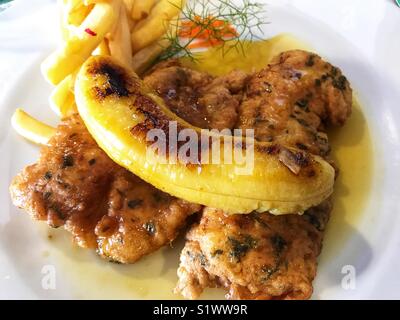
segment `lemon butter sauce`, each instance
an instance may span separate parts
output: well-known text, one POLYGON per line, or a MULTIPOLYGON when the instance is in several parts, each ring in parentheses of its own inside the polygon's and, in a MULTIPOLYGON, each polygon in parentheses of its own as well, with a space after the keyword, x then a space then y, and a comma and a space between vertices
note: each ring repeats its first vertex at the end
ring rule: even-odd
MULTIPOLYGON (((183 236, 174 243, 172 247, 166 247, 146 257, 132 265, 120 265, 107 262, 96 255, 93 251, 79 248, 70 244, 70 234, 62 230, 48 230, 46 225, 46 233, 51 235, 49 239, 49 248, 46 252, 46 258, 50 257, 55 260, 60 267, 60 274, 67 278, 73 295, 78 298, 100 299, 104 298, 127 299, 181 299, 172 292, 177 280, 176 270, 179 264, 179 255, 184 243, 183 236)), ((328 133, 332 151, 331 155, 339 169, 340 173, 335 184, 334 199, 334 207, 324 242, 323 259, 327 259, 344 245, 349 234, 343 231, 343 224, 356 226, 368 201, 373 167, 373 156, 371 136, 360 105, 355 98, 352 115, 342 128, 331 128, 328 133)), ((197 54, 201 63, 195 63, 188 59, 182 59, 182 63, 189 67, 216 75, 222 75, 234 69, 240 69, 247 72, 253 72, 264 68, 273 57, 286 50, 297 49, 311 50, 309 46, 292 36, 283 34, 269 40, 244 43, 245 55, 239 50, 233 49, 223 55, 216 47, 197 54)), ((207 289, 202 296, 203 299, 223 299, 224 291, 220 289, 207 289)))

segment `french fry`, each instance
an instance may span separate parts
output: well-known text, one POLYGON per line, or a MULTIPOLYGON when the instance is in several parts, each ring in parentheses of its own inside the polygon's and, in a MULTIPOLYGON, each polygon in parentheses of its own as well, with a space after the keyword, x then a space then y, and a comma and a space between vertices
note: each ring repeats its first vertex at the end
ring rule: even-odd
POLYGON ((180 13, 180 8, 184 5, 185 1, 181 0, 160 0, 153 8, 150 14, 147 18, 140 22, 138 26, 134 29, 131 36, 133 52, 137 52, 160 38, 165 33, 168 26, 169 21, 174 17, 180 13))
POLYGON ((121 2, 118 22, 115 31, 107 35, 109 49, 110 51, 110 55, 115 58, 123 64, 130 69, 132 68, 132 50, 130 38, 130 32, 128 22, 127 14, 125 6, 121 2))
POLYGON ((70 75, 68 76, 57 85, 50 96, 49 100, 51 108, 61 117, 68 115, 74 108, 75 103, 75 99, 73 91, 73 87, 75 78, 75 75, 70 75))
POLYGON ((67 12, 68 14, 66 18, 68 24, 76 26, 79 26, 89 14, 93 7, 94 6, 88 6, 82 5, 69 12, 67 12))
MULTIPOLYGON (((87 6, 92 4, 96 4, 102 2, 109 1, 107 2, 113 1, 115 0, 83 0, 83 4, 87 6)), ((82 3, 82 0, 78 0, 81 1, 82 3)))
POLYGON ((32 142, 42 145, 46 145, 51 137, 55 134, 55 128, 52 127, 34 118, 24 111, 22 109, 18 108, 14 113, 12 117, 12 125, 18 134, 32 142))
POLYGON ((120 7, 122 4, 122 0, 111 0, 114 2, 115 16, 114 22, 113 24, 107 33, 106 32, 105 39, 106 39, 115 32, 117 28, 119 23, 120 13, 120 7))
POLYGON ((128 22, 129 28, 130 33, 134 28, 136 24, 136 21, 134 21, 130 13, 131 11, 126 4, 125 2, 125 6, 127 14, 126 14, 128 22))
POLYGON ((131 13, 133 20, 138 20, 146 18, 149 14, 153 6, 154 6, 155 0, 138 0, 140 1, 135 1, 134 5, 132 6, 131 13))
POLYGON ((169 46, 170 42, 168 39, 162 39, 157 41, 150 45, 142 49, 133 56, 133 61, 132 65, 133 69, 138 75, 142 75, 151 65, 160 54, 169 46))
POLYGON ((64 6, 70 11, 82 5, 82 0, 61 0, 64 6))
POLYGON ((108 45, 108 40, 105 38, 100 44, 93 52, 92 55, 110 55, 110 51, 108 45))
POLYGON ((71 10, 67 9, 62 9, 62 19, 61 24, 63 40, 67 42, 71 35, 77 32, 78 28, 86 18, 92 9, 92 6, 87 6, 82 5, 75 7, 71 10))
POLYGON ((63 46, 47 58, 42 64, 42 73, 49 82, 55 85, 61 82, 67 76, 79 68, 87 59, 104 38, 105 34, 109 31, 114 24, 117 15, 115 2, 101 2, 97 3, 79 28, 79 32, 73 34, 63 46))
MULTIPOLYGON (((135 1, 136 0, 123 0, 127 10, 129 13, 132 12, 132 9, 134 5, 135 1)), ((140 0, 136 2, 142 1, 140 0)))

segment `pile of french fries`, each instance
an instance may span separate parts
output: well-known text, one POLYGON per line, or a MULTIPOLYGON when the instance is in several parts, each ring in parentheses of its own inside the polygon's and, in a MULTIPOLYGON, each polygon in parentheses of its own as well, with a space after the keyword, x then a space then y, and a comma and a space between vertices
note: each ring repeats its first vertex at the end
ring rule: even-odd
MULTIPOLYGON (((163 51, 168 47, 169 43, 165 35, 172 26, 176 27, 176 22, 186 0, 59 0, 59 5, 61 9, 61 28, 62 42, 58 49, 43 61, 41 68, 44 76, 55 87, 50 97, 51 108, 61 117, 65 117, 76 109, 74 94, 74 84, 76 74, 84 62, 92 55, 109 55, 113 57, 126 67, 131 69, 140 75, 146 70, 163 51)), ((45 145, 56 130, 32 117, 18 108, 12 118, 12 125, 20 135, 35 143, 45 145)))

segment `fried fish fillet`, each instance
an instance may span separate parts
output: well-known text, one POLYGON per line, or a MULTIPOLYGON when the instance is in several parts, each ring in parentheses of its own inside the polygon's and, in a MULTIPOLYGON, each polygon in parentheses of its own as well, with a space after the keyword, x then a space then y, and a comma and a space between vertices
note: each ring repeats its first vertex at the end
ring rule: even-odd
POLYGON ((254 129, 256 139, 299 148, 323 156, 328 156, 330 149, 326 129, 327 125, 342 126, 351 113, 352 101, 352 91, 346 78, 338 68, 325 61, 315 54, 299 50, 285 52, 272 60, 268 68, 262 70, 252 76, 247 85, 246 96, 238 109, 239 117, 236 127, 254 129))
POLYGON ((156 65, 152 71, 143 79, 145 83, 156 91, 158 95, 162 97, 167 106, 176 114, 191 124, 204 129, 232 129, 237 121, 238 117, 238 109, 243 96, 243 91, 246 86, 249 75, 241 71, 235 70, 226 75, 218 77, 214 77, 206 73, 197 71, 181 66, 178 60, 172 60, 156 65))
MULTIPOLYGON (((10 189, 13 202, 16 206, 26 209, 34 219, 46 221, 52 227, 64 226, 66 230, 70 231, 78 245, 88 248, 96 248, 100 255, 112 261, 123 263, 132 263, 174 240, 178 233, 186 224, 188 216, 200 210, 201 206, 180 200, 158 190, 115 163, 101 150, 89 133, 78 115, 76 114, 63 120, 47 147, 43 148, 38 163, 27 167, 12 181, 10 189)), ((158 66, 143 80, 164 98, 169 108, 183 116, 186 121, 214 127, 228 125, 232 126, 237 117, 236 110, 239 104, 247 75, 236 71, 234 76, 215 78, 207 74, 181 67, 177 61, 171 60, 158 66), (210 110, 222 109, 215 116, 210 110), (229 118, 222 114, 235 114, 229 118), (230 119, 229 125, 225 119, 230 119)))
POLYGON ((27 167, 15 177, 10 186, 12 200, 15 205, 28 211, 35 220, 45 220, 52 227, 64 226, 73 236, 78 245, 88 248, 96 248, 100 255, 112 261, 124 263, 131 263, 173 241, 186 222, 187 217, 201 209, 199 205, 189 203, 171 196, 158 190, 115 163, 100 149, 87 130, 79 116, 74 114, 59 125, 56 133, 47 146, 42 149, 40 158, 37 163, 27 167))
MULTIPOLYGON (((10 188, 14 204, 27 210, 33 218, 47 221, 49 225, 56 227, 63 226, 70 231, 80 246, 97 249, 100 254, 110 260, 125 263, 130 263, 172 241, 186 222, 188 216, 203 208, 172 197, 156 189, 114 163, 96 144, 76 114, 62 122, 49 146, 43 149, 38 163, 27 167, 14 179, 10 188)), ((157 66, 143 80, 160 94, 169 107, 188 122, 204 128, 255 128, 257 139, 261 141, 275 141, 280 144, 297 147, 327 157, 330 151, 325 129, 328 124, 342 125, 351 112, 351 90, 347 81, 338 69, 325 62, 316 55, 301 51, 292 51, 281 54, 267 69, 250 76, 239 71, 217 78, 182 67, 174 60, 157 66)), ((308 298, 312 292, 312 281, 315 276, 318 255, 321 249, 323 233, 331 208, 331 202, 327 201, 302 215, 275 216, 268 214, 258 214, 226 216, 217 209, 205 208, 199 220, 188 233, 178 272, 179 280, 176 290, 189 298, 197 298, 205 287, 221 286, 229 290, 228 299, 293 299, 308 298)))
POLYGON ((232 299, 308 299, 312 293, 312 287, 311 283, 315 276, 317 266, 316 259, 320 252, 322 244, 323 232, 328 219, 331 206, 328 200, 319 206, 308 210, 303 216, 295 215, 287 215, 275 216, 270 214, 226 215, 219 210, 210 208, 204 209, 200 222, 187 233, 187 242, 181 254, 181 265, 178 271, 179 281, 176 290, 187 298, 197 298, 205 287, 226 287, 229 291, 227 298, 232 299))
MULTIPOLYGON (((318 206, 310 209, 303 215, 293 215, 275 216, 268 213, 244 215, 225 215, 220 210, 209 208, 204 209, 199 222, 191 227, 187 235, 187 241, 181 254, 178 272, 179 280, 174 292, 181 293, 184 297, 193 299, 198 297, 206 287, 222 287, 228 290, 227 298, 234 299, 308 299, 312 293, 312 282, 316 274, 317 258, 321 249, 324 231, 332 207, 329 199, 318 206)), ((318 55, 298 50, 282 53, 265 69, 251 76, 238 111, 238 120, 235 126, 241 128, 255 128, 255 138, 261 141, 275 142, 287 146, 294 146, 325 157, 329 155, 330 148, 325 130, 327 125, 342 125, 350 115, 352 103, 352 92, 348 82, 339 69, 322 60, 318 55)))

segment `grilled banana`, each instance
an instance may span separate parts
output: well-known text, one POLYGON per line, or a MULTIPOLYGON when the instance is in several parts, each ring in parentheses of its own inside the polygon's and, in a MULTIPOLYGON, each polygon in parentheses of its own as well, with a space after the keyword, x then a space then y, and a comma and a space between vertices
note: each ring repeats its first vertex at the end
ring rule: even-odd
MULTIPOLYGON (((239 160, 225 161, 227 157, 223 150, 216 154, 213 145, 199 147, 201 154, 197 163, 183 163, 175 160, 170 148, 172 144, 171 123, 177 123, 177 134, 189 129, 202 139, 224 138, 229 137, 211 132, 204 132, 192 126, 172 113, 164 104, 162 100, 141 82, 137 75, 119 65, 110 57, 95 56, 89 59, 80 70, 75 85, 75 93, 78 110, 88 129, 102 149, 116 162, 156 187, 174 196, 193 202, 225 210, 230 213, 248 213, 255 210, 260 212, 269 211, 275 214, 301 213, 308 208, 321 202, 332 193, 335 173, 333 167, 321 158, 299 150, 268 143, 261 143, 249 138, 240 138, 241 143, 233 142, 232 153, 253 150, 251 173, 243 174, 244 162, 239 160), (148 152, 154 142, 149 142, 149 135, 154 129, 164 134, 166 149, 160 149, 156 152, 148 152), (215 158, 221 161, 209 161, 215 158)), ((228 145, 221 139, 220 148, 228 145)))

